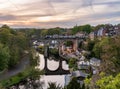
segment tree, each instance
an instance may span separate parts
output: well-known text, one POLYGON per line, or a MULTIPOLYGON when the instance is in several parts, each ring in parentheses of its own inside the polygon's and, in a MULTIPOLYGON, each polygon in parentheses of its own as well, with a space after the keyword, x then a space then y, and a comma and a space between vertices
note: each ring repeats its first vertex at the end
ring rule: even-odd
POLYGON ((55 35, 55 34, 59 35, 61 33, 60 30, 61 29, 55 28, 51 29, 48 29, 48 31, 47 35, 55 35))
POLYGON ((87 24, 86 25, 78 26, 74 26, 72 29, 72 34, 77 34, 75 33, 82 32, 89 33, 93 30, 91 25, 87 24))
POLYGON ((66 41, 64 44, 67 46, 73 46, 73 42, 71 41, 66 41))
POLYGON ((51 83, 53 82, 47 84, 50 86, 46 89, 62 89, 62 85, 61 87, 58 83, 58 85, 55 83, 51 83))
POLYGON ((14 45, 14 47, 11 46, 10 50, 10 54, 9 67, 13 67, 19 62, 20 58, 20 56, 19 47, 18 47, 14 45))
POLYGON ((5 26, 4 24, 1 28, 11 29, 10 28, 9 26, 5 24, 5 26))
POLYGON ((5 89, 1 84, 0 85, 0 89, 5 89))
POLYGON ((90 33, 92 31, 92 27, 88 24, 81 26, 82 31, 88 33, 90 33))
POLYGON ((26 36, 23 32, 16 31, 10 28, 8 27, 10 26, 4 25, 0 28, 0 43, 4 44, 2 45, 7 47, 8 47, 8 48, 10 52, 9 54, 10 58, 8 63, 10 68, 11 67, 12 67, 16 65, 19 61, 21 56, 23 56, 24 52, 24 49, 25 51, 28 47, 28 42, 26 36))
POLYGON ((55 60, 59 60, 59 50, 55 48, 50 48, 49 53, 51 56, 55 57, 55 60))
POLYGON ((0 71, 1 71, 8 68, 8 64, 10 56, 8 47, 3 45, 3 44, 0 43, 0 71))
POLYGON ((75 34, 80 31, 80 27, 78 26, 74 26, 72 29, 72 34, 75 34))
POLYGON ((69 84, 66 86, 66 89, 81 89, 80 84, 80 82, 79 84, 76 77, 73 77, 69 84))
POLYGON ((40 34, 42 35, 40 36, 46 36, 48 31, 49 30, 43 29, 45 30, 42 30, 40 34))
POLYGON ((96 84, 99 88, 100 89, 120 89, 120 72, 117 76, 113 77, 112 75, 110 76, 105 76, 103 77, 99 80, 98 80, 96 84))
POLYGON ((11 33, 10 35, 10 30, 5 28, 0 28, 0 42, 4 44, 8 45, 10 40, 9 40, 11 33))
MULTIPOLYGON (((100 89, 120 89, 120 87, 117 78, 119 79, 119 77, 112 77, 115 76, 120 76, 120 74, 117 73, 120 73, 120 36, 115 36, 111 38, 104 38, 96 44, 94 44, 98 46, 96 47, 101 47, 101 51, 97 54, 100 54, 100 57, 102 61, 100 66, 99 67, 99 72, 103 72, 107 75, 105 76, 100 77, 99 74, 96 76, 92 76, 91 80, 92 82, 92 87, 93 87, 92 89, 96 86, 95 82, 98 81, 97 85, 99 88, 100 89)), ((98 52, 94 50, 95 54, 98 52)), ((98 50, 98 48, 95 49, 98 50)))
POLYGON ((77 63, 76 65, 77 59, 75 58, 70 58, 69 61, 69 68, 77 69, 77 63))

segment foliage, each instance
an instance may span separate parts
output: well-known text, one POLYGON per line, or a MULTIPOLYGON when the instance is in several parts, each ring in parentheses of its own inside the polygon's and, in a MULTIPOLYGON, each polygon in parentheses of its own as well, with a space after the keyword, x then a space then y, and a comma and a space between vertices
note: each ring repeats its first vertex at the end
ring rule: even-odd
POLYGON ((82 32, 89 33, 93 30, 91 26, 88 24, 80 26, 74 26, 72 29, 72 34, 77 34, 75 33, 82 32))
POLYGON ((93 51, 95 55, 95 57, 102 59, 103 62, 102 63, 100 67, 100 70, 106 72, 108 72, 108 74, 113 73, 115 74, 119 72, 120 68, 119 69, 120 65, 120 59, 119 61, 120 57, 120 36, 117 36, 113 38, 102 38, 102 40, 96 43, 93 49, 93 51))
POLYGON ((91 78, 87 78, 84 80, 85 88, 88 89, 89 89, 91 82, 91 78))
POLYGON ((44 54, 44 46, 38 46, 37 51, 41 53, 42 54, 44 54))
POLYGON ((76 76, 75 78, 74 76, 68 85, 67 85, 65 89, 81 89, 80 84, 77 80, 76 76))
POLYGON ((101 27, 105 27, 105 25, 104 24, 100 24, 96 26, 95 25, 94 30, 97 30, 101 28, 101 27))
POLYGON ((120 89, 120 74, 116 75, 118 76, 113 77, 112 75, 110 76, 106 76, 97 81, 97 83, 96 83, 99 88, 100 89, 120 89))
POLYGON ((58 85, 55 83, 50 82, 47 84, 50 86, 46 89, 62 89, 62 85, 61 87, 58 83, 58 85))
POLYGON ((1 83, 4 87, 8 87, 21 82, 22 81, 28 78, 30 79, 34 79, 34 80, 39 78, 41 74, 43 74, 43 72, 41 72, 41 71, 37 69, 37 70, 32 67, 30 67, 24 70, 24 71, 17 74, 18 75, 13 76, 8 79, 1 81, 1 83))
POLYGON ((92 51, 94 47, 95 43, 95 41, 93 41, 89 40, 88 42, 88 46, 87 47, 88 51, 92 51))
POLYGON ((11 47, 10 50, 10 54, 9 67, 14 67, 19 61, 20 56, 19 49, 17 46, 13 46, 15 47, 11 47))
POLYGON ((43 36, 50 35, 56 35, 57 33, 57 35, 61 34, 61 30, 63 29, 59 28, 49 28, 51 29, 46 29, 41 31, 41 35, 43 36))
POLYGON ((5 89, 1 84, 0 85, 0 89, 5 89))
POLYGON ((104 37, 106 38, 103 38, 99 41, 95 42, 95 46, 93 48, 93 52, 94 52, 96 57, 101 58, 102 62, 101 61, 101 65, 98 70, 102 73, 98 74, 100 75, 92 76, 91 81, 93 81, 92 89, 93 87, 95 88, 96 86, 95 81, 99 80, 98 81, 97 83, 98 89, 100 88, 101 89, 120 89, 119 84, 117 78, 119 79, 119 77, 118 77, 120 74, 117 73, 120 73, 120 35, 117 36, 115 36, 111 38, 110 37, 108 38, 104 37), (117 77, 112 77, 115 76, 117 77))
POLYGON ((37 66, 39 62, 39 58, 37 54, 36 56, 36 51, 33 49, 31 49, 29 54, 30 56, 30 65, 33 66, 37 66))
POLYGON ((12 29, 8 26, 7 25, 3 25, 0 29, 0 42, 3 46, 4 47, 2 48, 7 47, 9 51, 7 52, 11 52, 9 54, 10 57, 9 60, 7 64, 8 68, 14 67, 20 60, 21 56, 23 56, 24 52, 24 49, 25 51, 28 47, 28 42, 26 37, 24 33, 17 31, 16 31, 12 29))
POLYGON ((73 58, 70 58, 69 61, 69 68, 72 68, 76 70, 77 68, 77 63, 76 65, 77 59, 73 58))
POLYGON ((3 45, 3 44, 0 43, 0 71, 1 71, 8 68, 8 64, 10 57, 10 55, 8 47, 3 45))
POLYGON ((19 83, 24 80, 29 79, 34 81, 35 80, 40 78, 40 75, 44 74, 44 72, 39 70, 40 69, 38 69, 34 67, 38 65, 38 58, 36 58, 35 52, 36 51, 32 49, 30 52, 30 66, 28 66, 25 70, 21 72, 16 75, 9 78, 1 81, 1 83, 4 87, 8 87, 19 83))
POLYGON ((71 41, 67 41, 63 44, 67 46, 72 46, 73 44, 73 42, 71 41))
POLYGON ((95 53, 95 57, 100 58, 101 58, 102 54, 104 49, 102 48, 106 45, 110 45, 109 44, 110 39, 107 37, 103 38, 101 39, 103 40, 96 42, 95 46, 94 44, 93 52, 95 53))
POLYGON ((55 48, 51 48, 49 51, 50 55, 54 56, 57 60, 59 57, 59 50, 55 48))

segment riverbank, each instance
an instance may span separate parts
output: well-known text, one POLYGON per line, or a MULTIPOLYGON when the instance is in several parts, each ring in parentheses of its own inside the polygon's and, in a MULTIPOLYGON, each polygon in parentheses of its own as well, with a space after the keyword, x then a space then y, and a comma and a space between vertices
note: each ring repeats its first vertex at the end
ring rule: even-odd
MULTIPOLYGON (((10 88, 11 89, 11 88, 13 89, 22 89, 24 88, 17 88, 21 86, 22 83, 24 87, 25 86, 26 86, 27 83, 27 87, 29 82, 35 83, 33 84, 34 87, 34 84, 36 85, 35 81, 38 80, 43 73, 44 72, 42 72, 38 69, 35 68, 35 65, 36 67, 38 63, 38 59, 37 56, 33 55, 35 54, 35 50, 31 49, 29 54, 27 55, 22 59, 21 60, 19 64, 15 66, 15 68, 8 71, 0 75, 1 81, 0 79, 0 84, 4 87, 8 89, 10 88), (11 87, 16 87, 14 88, 11 87)), ((31 84, 28 85, 31 86, 31 84)), ((26 88, 25 89, 29 89, 27 88, 26 88)))
POLYGON ((0 81, 5 79, 10 78, 10 77, 15 75, 26 69, 29 65, 30 64, 29 55, 27 53, 27 55, 23 57, 19 63, 20 64, 18 64, 13 68, 0 74, 0 81))

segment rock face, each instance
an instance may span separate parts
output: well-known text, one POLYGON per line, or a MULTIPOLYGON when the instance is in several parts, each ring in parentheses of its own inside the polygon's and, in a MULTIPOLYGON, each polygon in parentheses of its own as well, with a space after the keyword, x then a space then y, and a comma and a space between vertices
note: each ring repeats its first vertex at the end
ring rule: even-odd
POLYGON ((6 89, 43 89, 42 86, 43 82, 42 84, 39 80, 32 80, 28 79, 24 81, 23 81, 18 84, 12 86, 6 89))

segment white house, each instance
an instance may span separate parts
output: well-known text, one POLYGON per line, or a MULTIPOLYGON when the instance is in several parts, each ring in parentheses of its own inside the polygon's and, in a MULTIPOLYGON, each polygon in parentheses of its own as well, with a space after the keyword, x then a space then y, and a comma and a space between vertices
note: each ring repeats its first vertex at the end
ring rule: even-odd
POLYGON ((95 58, 91 58, 90 60, 90 64, 93 66, 97 66, 95 67, 100 66, 101 61, 100 60, 100 59, 95 58))
POLYGON ((73 71, 72 74, 72 76, 79 77, 87 77, 86 74, 81 71, 73 71))
POLYGON ((93 40, 94 40, 95 36, 94 32, 91 32, 89 35, 90 39, 93 40))

